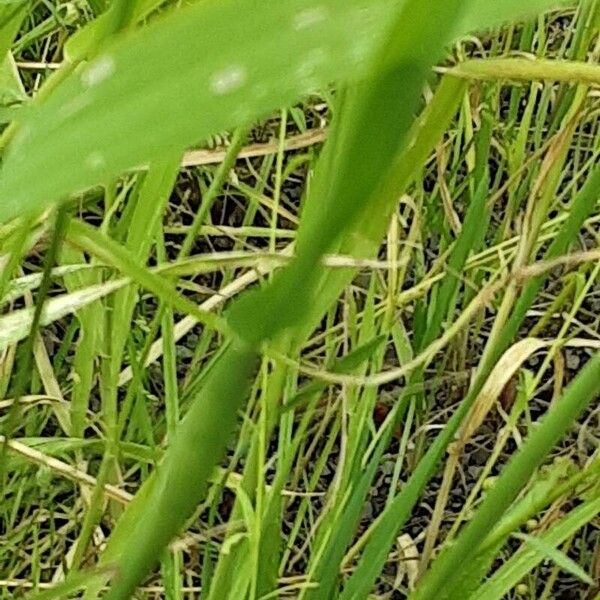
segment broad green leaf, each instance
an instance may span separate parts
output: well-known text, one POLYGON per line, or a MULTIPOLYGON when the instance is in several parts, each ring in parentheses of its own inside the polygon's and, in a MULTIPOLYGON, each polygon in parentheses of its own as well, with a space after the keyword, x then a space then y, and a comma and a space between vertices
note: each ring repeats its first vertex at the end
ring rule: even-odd
MULTIPOLYGON (((0 176, 0 223, 30 210, 37 210, 71 193, 87 189, 123 172, 161 157, 163 151, 183 150, 213 133, 256 119, 277 107, 293 103, 298 97, 335 81, 358 80, 402 0, 290 0, 284 3, 257 3, 246 0, 225 0, 218 2, 204 2, 185 7, 106 46, 89 64, 71 74, 21 120, 0 176)), ((493 9, 483 9, 482 18, 474 11, 453 31, 455 35, 558 4, 539 0, 527 7, 513 1, 503 0, 493 9)))
POLYGON ((167 150, 183 149, 216 132, 254 119, 281 105, 289 104, 305 93, 356 73, 380 36, 381 20, 389 8, 390 0, 375 2, 366 0, 290 1, 283 3, 257 3, 244 0, 227 0, 220 2, 204 2, 185 7, 107 46, 90 64, 72 74, 24 119, 7 155, 0 183, 1 221, 75 191, 86 189, 119 173, 158 158, 167 150), (46 176, 31 178, 31 174, 43 172, 46 176))

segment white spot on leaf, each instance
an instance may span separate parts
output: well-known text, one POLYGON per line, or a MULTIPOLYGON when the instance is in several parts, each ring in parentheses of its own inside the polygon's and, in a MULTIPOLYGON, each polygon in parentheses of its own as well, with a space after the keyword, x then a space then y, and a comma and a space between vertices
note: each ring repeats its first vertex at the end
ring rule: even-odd
POLYGON ((12 146, 13 149, 19 148, 24 145, 28 142, 31 136, 32 132, 30 125, 22 125, 18 130, 16 134, 13 139, 12 146))
POLYGON ((232 93, 243 87, 247 81, 247 72, 242 66, 236 65, 232 65, 214 74, 210 80, 210 90, 217 95, 224 95, 232 93))
POLYGON ((264 98, 267 94, 268 92, 268 88, 264 85, 259 83, 253 86, 251 91, 255 98, 264 98))
POLYGON ((302 80, 304 87, 315 88, 319 86, 319 67, 326 63, 328 59, 328 54, 324 49, 318 48, 313 48, 307 55, 298 68, 297 73, 298 77, 302 80))
POLYGON ((366 61, 370 55, 372 48, 368 41, 357 41, 351 45, 350 50, 350 60, 356 64, 360 64, 366 61))
POLYGON ((81 76, 82 83, 87 87, 92 87, 107 79, 115 73, 115 64, 113 59, 109 56, 105 55, 100 57, 91 63, 84 71, 81 76))
POLYGON ((293 21, 294 29, 298 31, 310 28, 319 24, 326 20, 328 15, 326 7, 323 6, 319 7, 315 7, 309 8, 295 15, 293 21))
POLYGON ((106 164, 106 160, 102 153, 98 152, 99 151, 94 151, 87 156, 86 161, 86 165, 90 168, 96 171, 100 170, 105 168, 106 164))
POLYGON ((68 101, 61 109, 61 116, 66 119, 71 117, 75 115, 83 110, 92 103, 92 98, 86 94, 81 94, 68 101))

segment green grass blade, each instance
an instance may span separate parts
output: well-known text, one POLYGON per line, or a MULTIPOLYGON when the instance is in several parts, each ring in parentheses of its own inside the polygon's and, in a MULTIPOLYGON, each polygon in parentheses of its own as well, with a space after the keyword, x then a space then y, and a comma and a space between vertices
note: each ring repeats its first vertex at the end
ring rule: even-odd
POLYGON ((560 568, 588 585, 594 585, 594 581, 577 563, 560 551, 553 545, 546 542, 541 538, 521 533, 515 533, 513 536, 525 542, 526 546, 530 547, 544 559, 549 558, 560 568))
MULTIPOLYGON (((488 579, 468 600, 478 600, 483 597, 487 600, 500 600, 525 576, 529 573, 542 561, 543 557, 540 553, 520 551, 513 556, 488 579)), ((537 539, 547 546, 554 548, 563 543, 579 529, 587 523, 593 520, 600 512, 600 497, 581 505, 574 509, 559 522, 537 539)))
POLYGON ((335 527, 331 532, 331 537, 309 570, 310 580, 318 583, 318 587, 306 589, 300 597, 301 600, 326 600, 338 597, 337 590, 339 575, 339 567, 356 529, 364 503, 383 452, 388 444, 391 435, 390 431, 384 433, 367 465, 362 472, 344 505, 339 507, 335 516, 335 527))
POLYGON ((432 566, 415 595, 415 599, 422 600, 444 597, 451 597, 456 592, 460 593, 460 565, 476 554, 481 543, 490 530, 498 521, 547 454, 569 429, 580 414, 600 393, 600 354, 596 354, 566 390, 557 406, 545 416, 539 427, 535 429, 518 453, 513 457, 473 518, 452 546, 442 553, 432 566))
POLYGON ((110 547, 103 560, 105 564, 115 564, 118 573, 110 590, 106 596, 106 600, 124 600, 130 597, 138 583, 156 563, 164 548, 179 531, 205 491, 214 468, 223 455, 237 419, 237 414, 246 396, 257 361, 256 353, 248 348, 238 347, 230 344, 210 372, 197 398, 186 415, 155 475, 154 481, 146 498, 130 510, 139 516, 136 520, 124 514, 122 526, 120 521, 114 533, 117 539, 125 534, 127 540, 115 557, 110 547), (123 534, 121 529, 126 526, 131 529, 123 534))
POLYGON ((0 58, 4 60, 11 46, 21 24, 27 13, 27 1, 15 2, 4 3, 0 8, 0 58))
POLYGON ((534 60, 515 58, 495 58, 491 59, 476 59, 463 62, 451 71, 456 75, 476 80, 508 80, 529 82, 533 80, 554 81, 595 85, 600 85, 600 66, 593 63, 578 61, 540 59, 534 60))
POLYGON ((152 273, 139 265, 131 253, 108 237, 103 235, 90 226, 76 220, 71 220, 67 234, 69 241, 102 261, 115 267, 133 279, 136 283, 154 293, 165 302, 169 303, 176 309, 194 316, 198 320, 218 330, 226 331, 227 327, 222 318, 199 309, 194 303, 177 293, 172 285, 159 276, 152 273))
MULTIPOLYGON (((48 325, 66 316, 74 313, 104 297, 115 292, 128 284, 128 280, 122 279, 86 287, 77 291, 52 298, 46 302, 40 318, 40 326, 48 325)), ((0 317, 0 349, 4 349, 8 346, 24 339, 29 335, 35 311, 34 307, 20 309, 0 317)))

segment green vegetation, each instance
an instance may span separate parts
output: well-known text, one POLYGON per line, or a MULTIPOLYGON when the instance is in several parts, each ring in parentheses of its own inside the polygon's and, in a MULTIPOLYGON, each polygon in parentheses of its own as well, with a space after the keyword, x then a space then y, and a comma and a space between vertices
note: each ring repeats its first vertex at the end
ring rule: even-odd
POLYGON ((600 37, 600 0, 287 0, 273 3, 245 0, 35 0, 0 3, 0 304, 0 598, 151 598, 351 600, 406 597, 415 600, 600 597, 600 408, 600 37))

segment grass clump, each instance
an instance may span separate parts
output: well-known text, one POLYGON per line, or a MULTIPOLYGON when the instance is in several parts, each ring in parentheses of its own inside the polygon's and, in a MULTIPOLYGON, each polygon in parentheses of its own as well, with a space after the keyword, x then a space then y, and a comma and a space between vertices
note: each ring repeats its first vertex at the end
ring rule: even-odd
POLYGON ((330 0, 257 5, 247 0, 115 2, 17 2, 0 8, 2 67, 0 347, 1 504, 0 596, 42 598, 300 598, 304 600, 383 598, 596 598, 598 588, 598 396, 600 392, 598 99, 600 4, 594 0, 575 2, 330 0))

